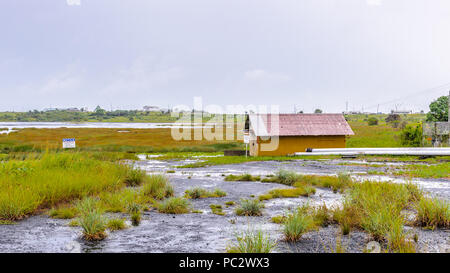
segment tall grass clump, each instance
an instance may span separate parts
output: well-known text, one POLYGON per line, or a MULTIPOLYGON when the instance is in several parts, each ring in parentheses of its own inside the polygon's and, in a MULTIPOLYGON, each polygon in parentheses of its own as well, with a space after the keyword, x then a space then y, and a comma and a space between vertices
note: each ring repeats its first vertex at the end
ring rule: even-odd
POLYGON ((107 235, 105 231, 107 226, 107 221, 102 212, 98 207, 98 201, 93 198, 85 198, 78 203, 77 208, 80 214, 78 221, 83 230, 83 239, 90 241, 94 241, 103 240, 107 235))
POLYGON ((157 175, 150 175, 147 180, 142 187, 142 191, 143 195, 151 197, 155 199, 161 200, 165 198, 170 197, 174 195, 174 190, 167 177, 163 175, 155 174, 157 175))
POLYGON ((370 233, 375 240, 386 243, 389 251, 396 252, 414 252, 414 246, 406 240, 406 235, 403 230, 405 222, 404 216, 401 213, 402 210, 412 206, 417 198, 417 189, 409 185, 366 181, 366 182, 354 184, 348 192, 342 208, 338 209, 334 212, 334 219, 342 226, 344 235, 353 227, 360 228, 370 233))
POLYGON ((428 198, 423 198, 416 204, 415 208, 417 211, 416 223, 417 225, 431 229, 440 228, 450 228, 450 204, 444 200, 428 198))
POLYGON ((160 202, 157 206, 158 211, 162 213, 173 214, 181 214, 188 213, 190 210, 191 205, 189 201, 187 199, 179 197, 171 197, 160 202))
POLYGON ((113 218, 108 220, 106 225, 109 230, 112 231, 120 230, 128 228, 127 227, 127 226, 124 219, 118 218, 113 218))
POLYGON ((147 176, 145 171, 137 168, 134 168, 134 166, 132 167, 127 168, 126 176, 124 179, 124 183, 128 186, 132 187, 141 185, 145 180, 146 176, 147 176))
POLYGON ((273 251, 277 246, 276 241, 272 240, 269 235, 260 230, 252 231, 254 230, 248 230, 240 234, 235 237, 237 242, 233 243, 227 247, 227 253, 269 253, 273 251))
POLYGON ((219 197, 223 197, 227 195, 227 193, 220 189, 216 189, 213 191, 212 192, 200 187, 194 187, 196 188, 189 189, 185 191, 185 194, 186 198, 195 199, 206 198, 219 197))
POLYGON ((314 218, 308 214, 305 208, 298 208, 297 211, 287 216, 283 224, 283 233, 286 241, 293 242, 300 240, 301 236, 315 227, 314 218))
POLYGON ((282 169, 277 172, 276 172, 274 176, 270 177, 267 177, 260 181, 265 182, 278 183, 286 185, 291 186, 296 182, 298 182, 302 177, 303 176, 292 171, 282 169))
POLYGON ((140 224, 141 220, 141 209, 142 209, 141 205, 135 202, 130 202, 132 203, 128 204, 127 210, 131 217, 131 222, 133 226, 137 226, 140 224))
POLYGON ((65 203, 88 196, 97 194, 106 191, 115 191, 125 186, 123 182, 129 167, 115 163, 96 160, 83 153, 57 153, 53 154, 49 153, 44 155, 40 159, 25 161, 17 161, 13 160, 0 164, 0 177, 2 177, 2 183, 0 183, 0 219, 5 220, 19 220, 41 209, 53 207, 61 203, 65 203))
POLYGON ((262 209, 264 206, 259 200, 255 199, 241 199, 240 204, 236 209, 235 211, 237 215, 242 216, 261 216, 262 214, 262 209))

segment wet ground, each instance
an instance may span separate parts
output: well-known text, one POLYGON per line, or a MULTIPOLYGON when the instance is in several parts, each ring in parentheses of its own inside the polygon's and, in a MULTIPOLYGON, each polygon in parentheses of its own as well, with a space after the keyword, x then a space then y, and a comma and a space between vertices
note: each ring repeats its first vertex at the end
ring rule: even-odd
MULTIPOLYGON (((44 215, 31 217, 15 224, 0 226, 0 252, 224 252, 226 248, 234 239, 235 235, 249 229, 263 229, 275 240, 279 240, 277 252, 329 252, 334 250, 339 240, 347 252, 362 252, 371 239, 365 232, 353 231, 347 236, 340 235, 339 227, 331 226, 305 234, 301 241, 295 244, 287 244, 282 242, 281 226, 270 222, 270 217, 282 214, 303 204, 319 205, 324 203, 329 207, 341 204, 342 196, 326 189, 318 189, 315 195, 308 197, 265 200, 264 214, 260 217, 241 217, 235 215, 233 206, 228 208, 224 205, 228 200, 238 203, 241 198, 249 198, 263 194, 272 189, 287 187, 279 184, 252 182, 224 182, 224 175, 233 174, 250 173, 254 175, 263 175, 272 174, 280 169, 294 170, 299 173, 332 175, 342 171, 351 172, 356 178, 363 179, 391 180, 401 183, 406 181, 398 179, 362 175, 372 168, 357 165, 345 166, 342 160, 321 161, 255 162, 190 169, 176 169, 177 165, 190 163, 193 161, 160 161, 154 158, 137 161, 135 165, 150 172, 165 172, 172 169, 176 172, 168 174, 178 196, 182 195, 187 188, 200 187, 211 189, 219 188, 227 192, 227 197, 191 200, 193 208, 204 212, 178 215, 161 214, 155 211, 145 212, 140 226, 110 233, 105 240, 95 243, 87 243, 80 239, 81 229, 67 226, 69 220, 51 219, 44 215), (223 216, 212 214, 210 204, 221 204, 227 214, 223 216)), ((418 250, 425 252, 450 252, 450 232, 445 230, 427 231, 416 228, 408 228, 411 232, 419 234, 418 250)), ((432 179, 428 180, 418 179, 411 182, 417 183, 432 195, 450 200, 450 185, 448 180, 432 179)))

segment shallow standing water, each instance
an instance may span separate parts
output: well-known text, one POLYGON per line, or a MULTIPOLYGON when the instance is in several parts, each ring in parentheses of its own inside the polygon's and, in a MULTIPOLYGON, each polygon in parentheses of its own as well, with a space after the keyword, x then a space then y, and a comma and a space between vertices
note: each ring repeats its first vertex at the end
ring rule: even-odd
MULTIPOLYGON (((328 206, 339 205, 343 197, 327 189, 318 189, 315 195, 308 197, 265 200, 264 216, 260 217, 237 217, 234 212, 234 207, 224 208, 225 216, 211 214, 210 204, 222 204, 228 201, 238 202, 242 198, 249 198, 263 194, 274 188, 286 188, 286 186, 271 183, 249 182, 225 182, 222 175, 248 173, 256 175, 265 175, 273 173, 280 169, 288 169, 307 174, 327 174, 332 175, 344 170, 351 172, 355 177, 369 169, 362 166, 343 166, 341 160, 325 161, 254 162, 192 169, 175 169, 176 166, 190 161, 160 161, 155 158, 135 162, 137 166, 149 172, 164 172, 168 170, 175 170, 174 174, 168 174, 178 196, 182 195, 187 188, 200 187, 211 189, 219 188, 227 192, 227 196, 223 198, 211 198, 191 200, 194 209, 204 212, 178 215, 161 214, 155 211, 145 212, 140 226, 110 233, 104 241, 93 243, 87 243, 80 239, 81 229, 66 226, 69 220, 51 219, 44 215, 34 216, 19 222, 15 225, 0 225, 0 252, 224 252, 237 233, 250 229, 263 229, 274 239, 282 239, 281 226, 269 222, 272 216, 279 215, 302 204, 320 205, 324 203, 328 206)), ((287 244, 280 242, 277 251, 284 252, 330 252, 335 247, 339 232, 339 227, 332 226, 307 233, 299 243, 287 244)), ((413 231, 419 234, 419 250, 430 252, 450 252, 450 239, 449 232, 444 230, 428 231, 414 228, 413 231)), ((431 194, 450 200, 449 180, 413 180, 431 194)), ((356 231, 347 236, 341 236, 342 242, 348 252, 361 252, 370 239, 366 233, 356 231)), ((393 182, 405 182, 400 178, 393 182)))

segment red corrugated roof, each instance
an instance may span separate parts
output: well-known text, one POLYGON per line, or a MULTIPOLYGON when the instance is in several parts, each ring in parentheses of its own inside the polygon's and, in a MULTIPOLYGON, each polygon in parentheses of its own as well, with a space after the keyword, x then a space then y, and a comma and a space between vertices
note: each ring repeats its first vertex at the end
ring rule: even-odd
POLYGON ((314 136, 327 135, 331 136, 342 135, 355 135, 342 114, 259 114, 250 116, 250 122, 257 136, 273 136, 277 135, 282 136, 314 136))

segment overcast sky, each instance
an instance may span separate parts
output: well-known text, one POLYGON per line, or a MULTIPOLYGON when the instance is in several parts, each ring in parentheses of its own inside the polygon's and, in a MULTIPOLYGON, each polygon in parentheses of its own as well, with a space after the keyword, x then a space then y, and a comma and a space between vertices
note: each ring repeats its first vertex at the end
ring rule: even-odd
POLYGON ((174 106, 180 104, 193 105, 193 96, 202 96, 204 104, 226 105, 231 104, 278 104, 285 113, 298 109, 310 113, 317 107, 329 112, 342 112, 348 100, 349 110, 376 111, 378 103, 384 112, 394 108, 427 111, 429 102, 436 97, 447 94, 450 87, 450 0, 184 0, 1 0, 0 7, 0 110, 20 111, 50 107, 86 106, 91 110, 98 104, 106 108, 123 109, 140 108, 144 105, 174 106))

